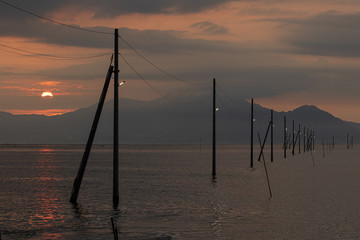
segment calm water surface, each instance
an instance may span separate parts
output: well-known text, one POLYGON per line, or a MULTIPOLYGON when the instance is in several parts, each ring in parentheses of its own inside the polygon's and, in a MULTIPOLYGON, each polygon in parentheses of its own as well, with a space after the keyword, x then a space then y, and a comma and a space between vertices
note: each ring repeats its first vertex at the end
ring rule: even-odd
MULTIPOLYGON (((134 145, 120 146, 120 202, 118 210, 112 208, 112 145, 96 145, 91 154, 76 206, 69 203, 71 189, 84 149, 81 145, 30 145, 14 146, 0 146, 0 223, 1 239, 113 239, 110 217, 115 218, 120 239, 151 239, 155 240, 184 239, 360 239, 360 170, 359 147, 349 150, 344 146, 338 146, 329 153, 326 149, 325 158, 319 145, 317 151, 292 155, 288 151, 288 158, 284 160, 281 148, 276 148, 274 162, 270 163, 269 152, 265 154, 273 196, 270 200, 263 163, 255 161, 255 170, 249 169, 249 146, 223 145, 218 147, 217 156, 218 174, 216 180, 211 178, 211 151, 209 146, 189 145, 134 145)), ((255 159, 259 155, 256 150, 255 159)))

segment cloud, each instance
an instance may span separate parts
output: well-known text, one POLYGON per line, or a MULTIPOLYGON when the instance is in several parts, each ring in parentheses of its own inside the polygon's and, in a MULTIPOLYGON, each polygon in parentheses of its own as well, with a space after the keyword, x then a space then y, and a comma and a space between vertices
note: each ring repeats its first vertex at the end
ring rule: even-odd
POLYGON ((214 23, 209 22, 205 21, 203 22, 198 22, 191 25, 191 27, 195 28, 205 33, 210 34, 225 34, 229 32, 229 29, 223 26, 220 26, 214 23))
MULTIPOLYGON (((33 1, 28 1, 12 0, 14 1, 9 1, 9 3, 29 11, 36 13, 36 14, 47 15, 58 10, 66 9, 79 10, 79 11, 90 10, 94 12, 94 18, 112 18, 120 15, 136 13, 149 14, 159 13, 166 14, 182 14, 198 12, 216 7, 225 3, 240 0, 170 0, 172 1, 164 0, 108 0, 104 1, 92 0, 84 0, 72 1, 68 0, 56 1, 41 0, 33 1)), ((10 17, 13 12, 18 10, 13 9, 5 4, 1 3, 0 13, 3 19, 6 16, 10 17)))
POLYGON ((298 53, 325 56, 354 57, 360 57, 360 30, 357 23, 360 22, 360 13, 352 14, 344 14, 334 11, 330 11, 305 19, 292 19, 280 20, 284 25, 280 26, 287 31, 287 35, 283 39, 283 41, 295 47, 295 51, 298 53))

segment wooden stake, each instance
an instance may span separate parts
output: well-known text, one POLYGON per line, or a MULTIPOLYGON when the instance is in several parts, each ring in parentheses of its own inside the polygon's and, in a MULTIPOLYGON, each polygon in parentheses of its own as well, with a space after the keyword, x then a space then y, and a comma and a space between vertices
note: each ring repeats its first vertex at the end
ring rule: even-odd
POLYGON ((104 85, 99 101, 95 116, 93 122, 91 129, 86 146, 78 171, 76 178, 75 178, 71 194, 70 201, 71 203, 75 204, 77 201, 78 196, 85 170, 90 153, 93 142, 98 124, 104 103, 113 70, 113 66, 109 66, 104 85))

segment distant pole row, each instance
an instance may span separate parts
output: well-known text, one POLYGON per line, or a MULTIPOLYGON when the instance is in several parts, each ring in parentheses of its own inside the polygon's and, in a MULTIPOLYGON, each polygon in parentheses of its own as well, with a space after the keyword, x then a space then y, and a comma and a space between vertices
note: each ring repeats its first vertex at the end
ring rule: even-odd
POLYGON ((287 120, 285 115, 284 118, 284 140, 283 144, 284 156, 285 159, 287 156, 287 149, 292 149, 292 155, 295 155, 295 150, 297 143, 298 145, 298 149, 299 155, 301 152, 301 135, 303 134, 303 146, 304 152, 309 151, 311 151, 315 149, 315 131, 312 130, 304 126, 304 131, 302 134, 301 130, 301 126, 299 123, 298 128, 296 132, 295 127, 295 122, 293 119, 292 124, 292 134, 288 134, 287 124, 287 120))

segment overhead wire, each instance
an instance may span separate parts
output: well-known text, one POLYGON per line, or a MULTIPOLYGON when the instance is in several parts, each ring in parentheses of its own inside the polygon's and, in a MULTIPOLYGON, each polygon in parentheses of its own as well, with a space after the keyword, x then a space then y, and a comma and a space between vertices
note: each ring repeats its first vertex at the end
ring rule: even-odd
POLYGON ((142 54, 134 47, 120 35, 118 35, 121 40, 126 44, 126 46, 151 65, 158 70, 164 74, 174 79, 188 84, 197 85, 210 85, 211 83, 212 82, 205 83, 197 82, 193 82, 185 80, 174 75, 166 71, 155 64, 147 58, 142 54))
POLYGON ((45 59, 56 60, 75 60, 88 59, 102 57, 111 54, 110 52, 87 56, 63 56, 50 54, 42 53, 35 52, 22 49, 18 48, 12 47, 8 45, 0 43, 0 46, 5 47, 9 49, 15 50, 20 52, 8 51, 10 50, 0 49, 14 54, 16 54, 29 57, 36 57, 45 59))
POLYGON ((218 89, 229 99, 238 104, 244 104, 240 102, 234 98, 229 94, 218 84, 217 85, 218 89))
MULTIPOLYGON (((17 10, 30 15, 50 22, 56 24, 82 31, 100 34, 104 34, 109 35, 114 33, 88 29, 64 23, 42 16, 9 3, 3 0, 0 0, 0 3, 2 3, 17 10)), ((182 79, 166 71, 155 64, 147 58, 142 54, 134 47, 120 35, 118 35, 121 40, 125 43, 127 47, 147 62, 152 66, 164 74, 174 79, 188 84, 197 85, 210 85, 211 83, 207 83, 193 82, 182 79)), ((2 50, 13 53, 26 56, 32 57, 36 57, 48 59, 55 59, 55 58, 68 60, 71 59, 79 59, 97 57, 104 56, 105 54, 98 55, 94 56, 84 57, 66 57, 56 56, 48 54, 37 53, 10 47, 3 44, 0 44, 5 47, 15 50, 29 53, 34 55, 29 55, 22 53, 18 53, 11 51, 3 49, 2 50)), ((154 87, 139 74, 129 63, 121 54, 119 54, 127 65, 131 68, 138 77, 142 80, 152 89, 160 95, 165 97, 175 103, 184 104, 191 104, 189 103, 185 103, 177 100, 162 92, 154 87)))
POLYGON ((134 67, 127 61, 123 55, 119 53, 119 55, 123 60, 132 70, 138 77, 139 78, 150 88, 155 92, 161 96, 164 97, 171 102, 176 104, 187 105, 194 104, 192 103, 186 103, 178 100, 159 90, 149 83, 134 67))
POLYGON ((2 3, 8 6, 18 10, 25 13, 33 16, 50 22, 67 27, 78 30, 94 33, 100 34, 104 34, 108 35, 113 34, 113 33, 101 31, 93 30, 75 26, 73 25, 63 23, 49 18, 44 17, 29 11, 14 5, 2 0, 0 0, 0 3, 2 3))

